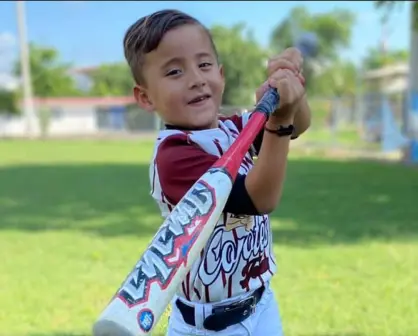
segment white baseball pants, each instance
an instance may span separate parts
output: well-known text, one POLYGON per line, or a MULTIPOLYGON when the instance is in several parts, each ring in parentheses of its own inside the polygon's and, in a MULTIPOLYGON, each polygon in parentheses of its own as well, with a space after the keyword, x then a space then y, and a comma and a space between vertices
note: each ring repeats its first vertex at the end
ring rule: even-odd
POLYGON ((217 332, 205 330, 203 326, 204 316, 210 316, 212 309, 212 304, 194 304, 195 310, 195 315, 196 327, 191 326, 184 322, 182 315, 173 301, 172 308, 172 312, 169 320, 167 336, 191 336, 195 335, 202 336, 210 336, 214 335, 219 336, 283 336, 282 325, 278 305, 273 293, 269 286, 267 286, 260 301, 257 305, 255 312, 243 322, 231 326, 221 331, 217 332))

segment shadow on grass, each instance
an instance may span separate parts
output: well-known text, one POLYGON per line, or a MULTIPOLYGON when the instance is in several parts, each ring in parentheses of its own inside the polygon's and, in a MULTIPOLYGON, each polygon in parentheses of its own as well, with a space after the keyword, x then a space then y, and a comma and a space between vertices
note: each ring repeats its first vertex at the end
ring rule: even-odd
MULTIPOLYGON (((320 334, 293 334, 293 336, 365 336, 364 334, 356 333, 331 333, 333 334, 326 333, 322 334, 318 333, 320 334)), ((30 334, 26 336, 92 336, 87 334, 67 333, 41 333, 39 334, 30 334)), ((155 333, 152 333, 151 336, 165 336, 165 333, 159 332, 155 333)))
MULTIPOLYGON (((343 162, 320 160, 296 160, 289 162, 287 180, 281 205, 272 215, 275 242, 280 244, 299 245, 345 243, 353 243, 370 239, 395 240, 416 239, 418 235, 418 174, 415 169, 401 166, 357 161, 343 162)), ((92 165, 11 166, 0 168, 0 207, 1 229, 34 231, 49 230, 80 230, 87 233, 105 236, 134 235, 152 237, 162 221, 156 205, 149 194, 148 166, 133 164, 90 164, 92 165)))
MULTIPOLYGON (((84 334, 70 333, 72 332, 67 333, 63 332, 64 333, 58 332, 53 332, 51 333, 39 333, 24 335, 27 336, 91 336, 91 334, 84 334)), ((151 335, 149 336, 165 336, 165 333, 159 332, 154 332, 156 333, 151 333, 151 335)), ((353 336, 361 336, 359 335, 352 335, 353 336)), ((335 335, 331 335, 329 336, 333 336, 335 335)), ((347 336, 351 336, 351 335, 347 335, 347 336)), ((323 335, 326 336, 328 335, 323 335)))
POLYGON ((73 333, 69 332, 69 333, 62 332, 64 333, 58 332, 54 332, 50 333, 40 333, 30 334, 26 336, 92 336, 88 334, 73 333))
MULTIPOLYGON (((41 333, 29 334, 25 336, 91 336, 91 334, 86 334, 74 333, 68 332, 70 333, 51 332, 53 333, 41 333)), ((157 333, 153 333, 149 336, 165 336, 165 333, 159 332, 155 332, 157 333)), ((361 336, 359 335, 352 335, 353 336, 361 336)), ((330 335, 331 336, 338 336, 336 335, 330 335)), ((324 335, 324 336, 328 336, 328 335, 324 335)), ((347 335, 347 336, 351 336, 351 335, 347 335)), ((321 335, 316 335, 319 336, 321 335)))
POLYGON ((144 235, 155 234, 157 228, 162 221, 155 204, 149 194, 148 167, 144 165, 116 165, 74 165, 26 166, 12 167, 0 169, 0 209, 2 229, 10 229, 34 231, 47 230, 80 230, 105 236, 114 236, 127 234, 144 235))
MULTIPOLYGON (((366 336, 365 334, 357 333, 318 333, 316 334, 297 334, 293 336, 366 336)), ((54 336, 53 334, 52 336, 54 336)))

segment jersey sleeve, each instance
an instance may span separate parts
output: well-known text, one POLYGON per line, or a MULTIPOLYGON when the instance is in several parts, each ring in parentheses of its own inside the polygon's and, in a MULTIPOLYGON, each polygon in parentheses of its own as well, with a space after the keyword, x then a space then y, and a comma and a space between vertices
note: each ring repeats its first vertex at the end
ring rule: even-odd
MULTIPOLYGON (((197 180, 217 161, 218 157, 210 154, 204 151, 196 144, 192 143, 186 134, 177 134, 166 138, 160 145, 155 160, 161 186, 164 195, 171 204, 176 205, 197 180)), ((259 215, 245 187, 245 175, 239 175, 234 184, 231 193, 224 210, 226 212, 238 215, 259 215)))

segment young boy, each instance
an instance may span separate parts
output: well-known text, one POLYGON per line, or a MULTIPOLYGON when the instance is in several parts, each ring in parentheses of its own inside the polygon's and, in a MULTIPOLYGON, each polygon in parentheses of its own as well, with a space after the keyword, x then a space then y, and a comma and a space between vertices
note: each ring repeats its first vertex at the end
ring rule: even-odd
MULTIPOLYGON (((179 289, 173 301, 168 330, 168 336, 187 335, 246 335, 275 336, 282 335, 282 327, 277 304, 269 284, 271 278, 276 271, 268 213, 274 210, 280 198, 284 181, 290 134, 280 134, 275 131, 282 127, 295 131, 291 137, 296 137, 309 127, 310 112, 306 101, 301 70, 303 59, 296 49, 288 49, 282 54, 270 60, 268 67, 269 79, 255 92, 258 100, 270 85, 278 89, 281 97, 280 106, 266 123, 266 127, 244 159, 224 211, 199 259, 194 264, 179 289), (251 155, 255 151, 259 159, 254 163, 251 155)), ((224 89, 224 70, 218 62, 217 52, 209 31, 197 20, 177 10, 163 10, 140 19, 127 30, 124 40, 124 52, 136 83, 134 95, 139 106, 148 111, 158 113, 165 124, 165 129, 159 132, 150 168, 151 194, 158 204, 163 216, 167 216, 187 191, 231 145, 247 122, 252 113, 229 118, 219 117, 219 113, 224 89)))

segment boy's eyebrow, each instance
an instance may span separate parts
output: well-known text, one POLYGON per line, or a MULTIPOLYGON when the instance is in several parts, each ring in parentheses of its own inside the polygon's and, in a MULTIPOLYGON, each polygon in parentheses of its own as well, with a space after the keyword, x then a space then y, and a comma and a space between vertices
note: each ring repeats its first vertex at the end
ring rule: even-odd
POLYGON ((196 55, 198 57, 196 58, 208 57, 212 57, 213 55, 211 53, 207 52, 201 52, 196 55))
POLYGON ((179 57, 175 57, 171 58, 166 61, 162 64, 161 68, 165 68, 168 67, 173 64, 177 64, 182 62, 182 59, 179 57))
MULTIPOLYGON (((183 63, 183 58, 179 57, 173 57, 164 62, 161 67, 164 68, 165 68, 173 64, 183 63)), ((196 54, 196 58, 198 59, 204 57, 214 57, 208 52, 200 52, 196 54)))

